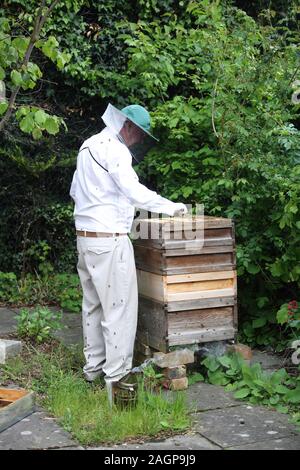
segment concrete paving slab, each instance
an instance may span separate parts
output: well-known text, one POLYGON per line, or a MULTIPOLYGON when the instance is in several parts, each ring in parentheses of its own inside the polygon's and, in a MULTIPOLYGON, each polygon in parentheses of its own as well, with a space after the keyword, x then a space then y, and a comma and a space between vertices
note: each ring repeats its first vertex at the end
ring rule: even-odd
POLYGON ((241 402, 233 398, 233 393, 228 392, 222 387, 200 382, 197 383, 189 386, 186 392, 187 400, 188 405, 191 410, 195 411, 202 411, 219 409, 236 406, 240 406, 241 402))
POLYGON ((288 422, 288 416, 262 407, 246 405, 242 406, 193 414, 194 422, 193 428, 203 436, 216 444, 225 448, 236 446, 248 445, 254 443, 265 441, 268 439, 277 439, 294 436, 300 439, 299 435, 296 430, 296 427, 288 422))
POLYGON ((281 368, 286 367, 289 361, 279 357, 273 354, 263 352, 255 350, 253 350, 253 356, 251 362, 251 364, 257 363, 261 363, 262 369, 266 370, 270 370, 270 372, 281 368))
POLYGON ((22 347, 22 342, 20 341, 12 340, 0 339, 0 364, 5 364, 8 359, 17 355, 21 353, 22 347))
POLYGON ((64 312, 63 314, 62 321, 63 325, 67 328, 64 328, 55 332, 54 336, 62 341, 66 346, 81 344, 83 341, 82 318, 81 313, 76 313, 64 312))
POLYGON ((299 436, 296 436, 278 439, 269 440, 258 442, 252 444, 233 447, 229 448, 229 450, 300 450, 300 433, 299 436))
POLYGON ((0 450, 7 450, 11 449, 15 450, 40 449, 57 448, 78 446, 78 442, 74 441, 69 433, 65 432, 56 422, 53 418, 50 418, 45 412, 36 412, 11 427, 0 433, 0 450))
POLYGON ((208 440, 196 433, 192 434, 188 434, 176 436, 160 441, 154 441, 136 444, 125 444, 107 447, 89 447, 88 450, 222 450, 219 446, 213 444, 208 440))
POLYGON ((0 310, 0 336, 2 335, 6 335, 11 333, 15 333, 17 328, 17 323, 15 317, 17 312, 11 309, 1 307, 0 310))

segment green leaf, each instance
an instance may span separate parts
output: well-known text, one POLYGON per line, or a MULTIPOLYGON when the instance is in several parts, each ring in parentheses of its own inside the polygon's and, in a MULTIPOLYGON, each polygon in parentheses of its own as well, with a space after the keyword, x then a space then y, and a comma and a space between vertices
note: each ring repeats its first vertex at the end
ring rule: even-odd
POLYGON ((45 123, 48 117, 47 113, 43 110, 38 110, 34 115, 35 122, 40 126, 43 126, 45 123))
POLYGON ((0 65, 0 80, 3 80, 5 77, 5 71, 0 65))
POLYGON ((260 328, 266 325, 267 321, 268 320, 264 317, 263 317, 253 320, 252 324, 253 328, 260 328))
POLYGON ((244 388, 242 389, 237 391, 234 395, 235 398, 240 399, 247 397, 250 393, 250 389, 248 388, 244 388))
POLYGON ((300 388, 298 387, 297 389, 291 390, 286 394, 286 398, 287 398, 289 402, 294 403, 300 403, 300 388))
POLYGON ((48 133, 54 135, 58 133, 59 131, 59 126, 57 120, 53 117, 48 117, 45 122, 45 128, 48 133))
POLYGON ((32 131, 34 127, 34 121, 32 116, 31 113, 29 113, 22 119, 20 123, 20 127, 23 132, 28 133, 32 132, 32 131))
POLYGON ((283 304, 280 309, 277 313, 276 317, 279 324, 283 324, 287 322, 288 320, 288 304, 283 304))
POLYGON ((250 265, 249 263, 247 267, 246 265, 246 270, 251 274, 258 274, 256 273, 260 272, 260 267, 256 265, 250 263, 250 265))
POLYGON ((29 43, 29 38, 22 37, 18 37, 12 40, 12 46, 17 49, 18 52, 20 57, 22 57, 24 56, 29 43))
POLYGON ((287 394, 290 390, 286 387, 280 384, 275 387, 275 391, 280 394, 287 394))
POLYGON ((220 365, 214 356, 208 356, 202 363, 209 371, 214 372, 221 367, 220 366, 220 365))
POLYGON ((21 86, 23 82, 22 76, 20 72, 16 70, 12 70, 11 75, 11 79, 14 85, 17 86, 21 86))
POLYGON ((8 107, 8 103, 6 102, 1 102, 0 105, 0 115, 3 115, 6 111, 8 107))
POLYGON ((227 368, 232 367, 232 362, 231 358, 230 358, 227 356, 222 356, 218 358, 218 360, 223 366, 227 368))
POLYGON ((34 139, 34 140, 38 140, 42 137, 42 133, 41 129, 37 128, 35 128, 34 130, 33 128, 32 135, 34 139))

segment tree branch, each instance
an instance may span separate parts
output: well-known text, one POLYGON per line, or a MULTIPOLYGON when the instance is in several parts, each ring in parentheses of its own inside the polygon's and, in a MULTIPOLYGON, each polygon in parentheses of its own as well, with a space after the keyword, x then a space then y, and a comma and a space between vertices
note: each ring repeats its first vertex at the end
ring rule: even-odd
POLYGON ((215 82, 214 91, 213 89, 212 106, 212 112, 211 119, 212 123, 213 131, 216 137, 219 139, 219 136, 216 130, 215 125, 214 119, 215 105, 216 89, 217 91, 218 77, 215 82))
MULTIPOLYGON (((43 15, 43 10, 46 4, 46 0, 42 0, 42 2, 38 10, 37 17, 36 17, 32 33, 31 34, 30 39, 24 58, 20 67, 27 66, 32 53, 34 47, 39 37, 42 28, 45 22, 56 5, 60 0, 54 0, 43 15)), ((0 122, 0 133, 12 115, 16 99, 21 87, 17 85, 11 94, 9 101, 8 109, 0 122)))

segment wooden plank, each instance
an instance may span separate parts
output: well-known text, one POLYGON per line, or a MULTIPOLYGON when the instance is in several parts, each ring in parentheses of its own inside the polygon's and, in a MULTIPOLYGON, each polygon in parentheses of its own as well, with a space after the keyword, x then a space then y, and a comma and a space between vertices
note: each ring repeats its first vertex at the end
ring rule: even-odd
POLYGON ((233 296, 231 297, 221 297, 201 299, 196 299, 181 301, 175 301, 167 303, 166 308, 168 312, 185 311, 197 309, 213 308, 218 307, 230 306, 234 306, 237 299, 233 296))
POLYGON ((34 412, 34 402, 33 393, 28 391, 20 390, 21 391, 15 390, 0 389, 0 396, 3 401, 9 403, 7 406, 0 407, 0 432, 1 432, 30 414, 34 412))
POLYGON ((171 274, 186 274, 196 272, 205 272, 216 271, 233 270, 235 267, 235 254, 231 252, 227 253, 218 253, 200 254, 177 256, 166 256, 166 252, 152 248, 137 245, 135 248, 135 253, 136 267, 142 270, 160 274, 162 273, 171 274))
POLYGON ((140 294, 146 297, 153 298, 163 302, 165 299, 165 282, 166 284, 165 276, 155 274, 137 269, 136 272, 137 272, 138 290, 140 294))
POLYGON ((190 232, 188 234, 184 233, 180 234, 180 232, 170 232, 169 237, 165 234, 163 238, 161 233, 151 234, 151 232, 145 234, 141 234, 141 238, 134 240, 134 244, 137 244, 147 246, 152 246, 157 248, 166 250, 199 247, 199 245, 204 247, 217 245, 222 246, 234 244, 232 228, 228 226, 227 228, 205 229, 203 233, 199 234, 190 232))
MULTIPOLYGON (((189 266, 179 266, 166 269, 161 273, 165 273, 169 275, 174 275, 187 274, 198 273, 215 272, 228 270, 229 271, 233 271, 231 270, 236 268, 234 264, 219 264, 221 265, 217 265, 189 266)), ((149 270, 148 266, 144 269, 149 270)), ((150 272, 157 272, 157 271, 153 269, 154 270, 150 272)), ((150 269, 152 270, 152 266, 150 269)))
POLYGON ((195 229, 196 226, 202 226, 205 228, 219 228, 232 227, 232 219, 208 216, 196 216, 176 217, 172 217, 157 218, 151 217, 151 219, 139 219, 140 226, 152 227, 154 232, 156 228, 166 230, 164 231, 171 229, 171 231, 182 230, 182 227, 186 228, 195 229))
POLYGON ((203 342, 218 341, 229 339, 234 339, 236 333, 234 328, 230 326, 226 326, 222 327, 202 329, 189 331, 185 331, 181 334, 179 331, 178 333, 169 335, 168 338, 169 346, 181 345, 186 344, 195 344, 203 342))
POLYGON ((229 278, 227 279, 218 279, 206 281, 201 281, 174 283, 167 285, 167 295, 174 293, 184 292, 191 292, 205 290, 212 290, 219 289, 234 288, 234 278, 229 278))
POLYGON ((194 310, 183 312, 168 313, 168 335, 178 332, 183 332, 186 330, 215 327, 232 325, 230 326, 234 326, 234 307, 218 307, 220 308, 215 308, 199 310, 194 310))
POLYGON ((198 248, 193 248, 189 249, 187 248, 175 250, 168 250, 164 253, 166 257, 171 257, 176 256, 176 257, 192 255, 201 255, 213 253, 231 253, 233 250, 233 245, 222 245, 202 247, 203 246, 199 245, 198 248))
POLYGON ((166 275, 166 284, 172 284, 192 282, 203 281, 228 279, 232 279, 236 276, 234 271, 219 271, 213 272, 195 273, 179 275, 166 275))
POLYGON ((233 288, 223 289, 205 290, 186 292, 182 292, 168 293, 167 298, 168 302, 179 301, 186 301, 200 299, 218 298, 229 297, 233 297, 235 292, 233 288))
MULTIPOLYGON (((211 290, 211 291, 215 290, 219 291, 223 289, 233 289, 235 280, 234 276, 234 272, 228 271, 212 273, 202 273, 193 275, 175 276, 164 276, 137 269, 138 290, 139 294, 145 297, 155 299, 161 302, 194 298, 202 298, 202 294, 191 296, 185 294, 189 292, 194 292, 211 290), (172 278, 176 278, 178 282, 174 283, 172 278), (179 293, 183 293, 182 297, 179 293), (171 294, 179 294, 175 296, 171 294), (207 280, 204 278, 210 278, 207 280)), ((235 291, 229 294, 227 295, 235 295, 235 291)), ((210 297, 209 295, 205 297, 210 297)))
POLYGON ((164 304, 144 297, 139 295, 137 337, 139 341, 158 350, 166 352, 168 348, 166 337, 167 337, 167 316, 164 304))

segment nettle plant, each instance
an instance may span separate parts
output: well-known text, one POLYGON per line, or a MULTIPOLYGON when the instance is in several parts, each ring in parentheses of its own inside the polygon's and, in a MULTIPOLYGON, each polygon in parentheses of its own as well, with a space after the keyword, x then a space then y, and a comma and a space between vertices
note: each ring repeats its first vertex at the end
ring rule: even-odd
POLYGON ((36 141, 46 134, 54 135, 58 133, 61 125, 67 129, 64 121, 61 117, 48 113, 46 110, 27 102, 31 95, 22 92, 33 90, 42 78, 43 74, 38 64, 32 61, 32 57, 39 57, 40 53, 52 61, 61 71, 70 59, 71 53, 60 52, 58 40, 53 36, 41 37, 44 24, 59 1, 41 1, 32 18, 32 25, 29 31, 24 31, 25 27, 20 28, 21 19, 15 20, 11 17, 7 19, 4 10, 0 9, 0 80, 1 86, 0 109, 0 131, 2 131, 12 115, 18 122, 21 131, 30 134, 36 141), (16 102, 21 91, 23 95, 23 104, 16 102))

